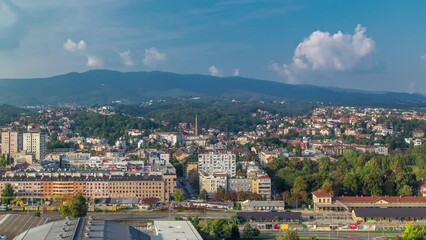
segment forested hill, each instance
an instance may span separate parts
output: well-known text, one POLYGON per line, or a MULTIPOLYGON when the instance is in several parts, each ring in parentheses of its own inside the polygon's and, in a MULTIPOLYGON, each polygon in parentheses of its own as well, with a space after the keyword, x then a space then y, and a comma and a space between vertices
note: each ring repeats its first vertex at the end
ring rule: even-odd
POLYGON ((0 88, 3 92, 0 96, 0 102, 14 105, 59 104, 83 104, 87 105, 111 103, 113 101, 121 101, 121 103, 135 103, 152 98, 198 96, 203 97, 220 97, 242 99, 277 99, 303 101, 317 101, 338 104, 388 105, 403 104, 413 104, 425 106, 426 102, 426 96, 417 94, 397 93, 378 93, 333 89, 321 87, 304 85, 293 85, 275 82, 238 77, 217 77, 202 75, 189 75, 161 72, 129 72, 125 73, 107 70, 93 70, 83 73, 71 73, 47 78, 25 79, 6 79, 0 80, 0 88))

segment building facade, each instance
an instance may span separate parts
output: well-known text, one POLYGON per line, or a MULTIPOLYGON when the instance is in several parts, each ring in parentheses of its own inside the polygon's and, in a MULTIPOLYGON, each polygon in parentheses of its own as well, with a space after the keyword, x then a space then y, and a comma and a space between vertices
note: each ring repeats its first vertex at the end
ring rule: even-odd
POLYGON ((199 179, 200 191, 205 190, 206 190, 209 196, 211 196, 215 193, 216 193, 219 187, 220 187, 226 190, 228 189, 228 186, 227 181, 228 183, 227 174, 225 173, 212 173, 205 171, 201 170, 200 172, 199 170, 199 179))
POLYGON ((86 175, 78 173, 68 174, 56 173, 48 175, 37 174, 21 174, 13 176, 8 176, 0 178, 0 195, 6 184, 10 184, 17 196, 32 198, 52 199, 59 196, 73 196, 78 193, 82 193, 84 197, 92 199, 105 198, 129 198, 133 197, 144 198, 157 198, 161 201, 169 201, 169 196, 166 192, 166 180, 160 175, 112 175, 108 174, 86 175))
POLYGON ((2 132, 1 145, 1 154, 13 156, 22 150, 22 134, 18 132, 13 132, 7 131, 9 132, 2 132))
POLYGON ((422 208, 426 208, 426 197, 420 196, 334 196, 330 193, 322 190, 317 190, 313 192, 313 202, 315 211, 351 211, 357 208, 412 208, 417 207, 422 208))
POLYGON ((230 177, 235 177, 236 175, 236 154, 228 153, 212 152, 208 152, 210 153, 200 154, 198 156, 198 170, 208 171, 214 173, 216 172, 225 173, 230 177))
POLYGON ((268 200, 272 199, 271 198, 271 178, 267 175, 259 175, 253 178, 252 179, 252 193, 255 193, 259 195, 268 200))
POLYGON ((32 132, 28 133, 24 133, 23 136, 23 150, 34 155, 35 159, 35 160, 39 161, 43 160, 45 155, 46 149, 45 135, 41 133, 35 133, 32 132))

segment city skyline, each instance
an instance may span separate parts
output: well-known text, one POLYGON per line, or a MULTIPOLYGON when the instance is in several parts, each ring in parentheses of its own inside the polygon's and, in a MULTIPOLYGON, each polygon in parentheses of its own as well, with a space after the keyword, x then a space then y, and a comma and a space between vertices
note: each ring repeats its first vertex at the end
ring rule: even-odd
POLYGON ((92 69, 109 69, 123 71, 164 71, 182 73, 195 73, 218 76, 240 76, 296 84, 306 84, 377 91, 389 91, 426 93, 426 50, 424 46, 426 35, 422 30, 422 23, 426 20, 421 11, 426 3, 421 1, 411 1, 409 5, 402 1, 385 2, 381 1, 278 1, 274 0, 256 1, 198 1, 172 2, 160 1, 119 1, 105 0, 93 2, 81 1, 43 1, 0 0, 0 78, 22 78, 45 77, 72 72, 82 72, 92 69))

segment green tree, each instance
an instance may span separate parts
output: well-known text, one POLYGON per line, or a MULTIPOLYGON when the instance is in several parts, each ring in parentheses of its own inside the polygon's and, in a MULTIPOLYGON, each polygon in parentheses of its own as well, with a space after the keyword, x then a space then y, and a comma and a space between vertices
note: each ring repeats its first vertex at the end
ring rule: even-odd
POLYGON ((175 192, 174 190, 173 195, 174 201, 178 202, 182 202, 184 199, 184 192, 180 189, 175 189, 175 192))
POLYGON ((343 185, 346 190, 351 194, 358 194, 359 190, 359 185, 357 175, 352 172, 346 173, 343 181, 343 185))
POLYGON ((248 223, 247 222, 244 226, 243 233, 243 237, 245 238, 249 238, 256 239, 256 237, 260 235, 260 231, 256 228, 254 228, 248 223))
POLYGON ((425 226, 415 225, 411 223, 407 223, 404 231, 402 234, 403 239, 412 240, 423 239, 426 234, 426 228, 425 226))
POLYGON ((4 168, 5 166, 6 168, 7 163, 6 159, 4 155, 4 154, 0 156, 0 167, 4 168))
POLYGON ((403 196, 411 196, 413 193, 412 188, 410 186, 406 185, 405 185, 401 187, 398 192, 398 195, 403 196))
POLYGON ((238 227, 238 225, 233 224, 231 228, 230 239, 238 239, 236 240, 240 239, 240 233, 238 227))
POLYGON ((291 230, 287 230, 285 235, 280 234, 276 239, 277 240, 299 240, 299 236, 298 236, 297 232, 291 230))
POLYGON ((87 215, 88 205, 85 198, 84 197, 81 193, 79 193, 75 196, 74 196, 70 202, 63 202, 60 207, 60 211, 63 216, 71 216, 75 218, 79 217, 83 217, 87 215))
POLYGON ((201 191, 198 197, 201 201, 202 200, 206 201, 208 196, 208 194, 206 190, 204 189, 202 190, 201 191))
POLYGON ((33 213, 33 216, 38 217, 42 216, 41 215, 41 212, 39 211, 37 211, 33 213))
POLYGON ((379 173, 375 172, 374 173, 370 173, 365 176, 364 181, 364 192, 375 196, 380 196, 382 193, 382 187, 383 181, 379 173))
POLYGON ((2 192, 2 204, 10 204, 10 203, 14 196, 14 191, 11 185, 12 184, 6 184, 5 187, 2 192))
POLYGON ((333 190, 333 185, 331 181, 327 179, 327 181, 326 179, 322 185, 321 189, 327 192, 332 192, 333 190))

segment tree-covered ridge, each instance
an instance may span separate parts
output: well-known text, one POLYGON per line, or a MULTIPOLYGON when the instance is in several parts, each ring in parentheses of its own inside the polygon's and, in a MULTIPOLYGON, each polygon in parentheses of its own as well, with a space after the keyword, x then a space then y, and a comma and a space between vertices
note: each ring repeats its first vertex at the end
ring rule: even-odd
POLYGON ((273 101, 252 101, 234 102, 230 100, 209 99, 196 101, 180 100, 171 100, 169 99, 165 102, 146 106, 126 105, 122 105, 118 106, 118 111, 128 115, 144 117, 148 119, 154 119, 158 121, 167 121, 170 129, 176 128, 180 122, 185 122, 194 123, 195 119, 195 114, 198 114, 199 126, 207 129, 213 128, 228 132, 251 131, 255 129, 256 125, 263 123, 264 121, 251 115, 259 109, 263 109, 273 114, 279 114, 282 116, 293 116, 309 114, 315 106, 314 104, 292 102, 284 103, 273 101))
POLYGON ((107 139, 110 144, 119 138, 125 135, 128 129, 154 129, 158 128, 158 124, 152 121, 145 119, 133 117, 122 114, 103 115, 96 113, 90 112, 83 110, 79 110, 74 113, 71 117, 74 121, 71 129, 75 132, 80 134, 84 137, 88 137, 93 136, 107 139))
POLYGON ((337 195, 380 195, 399 196, 418 195, 419 185, 420 181, 426 177, 426 145, 410 148, 409 152, 405 154, 397 154, 385 156, 365 153, 349 150, 344 152, 344 155, 334 160, 327 157, 320 158, 314 161, 306 158, 301 161, 297 159, 280 158, 276 159, 267 165, 268 174, 272 177, 274 188, 277 194, 276 198, 281 198, 287 201, 290 206, 303 203, 310 204, 310 199, 309 194, 318 189, 323 189, 327 191, 332 191, 337 195))

